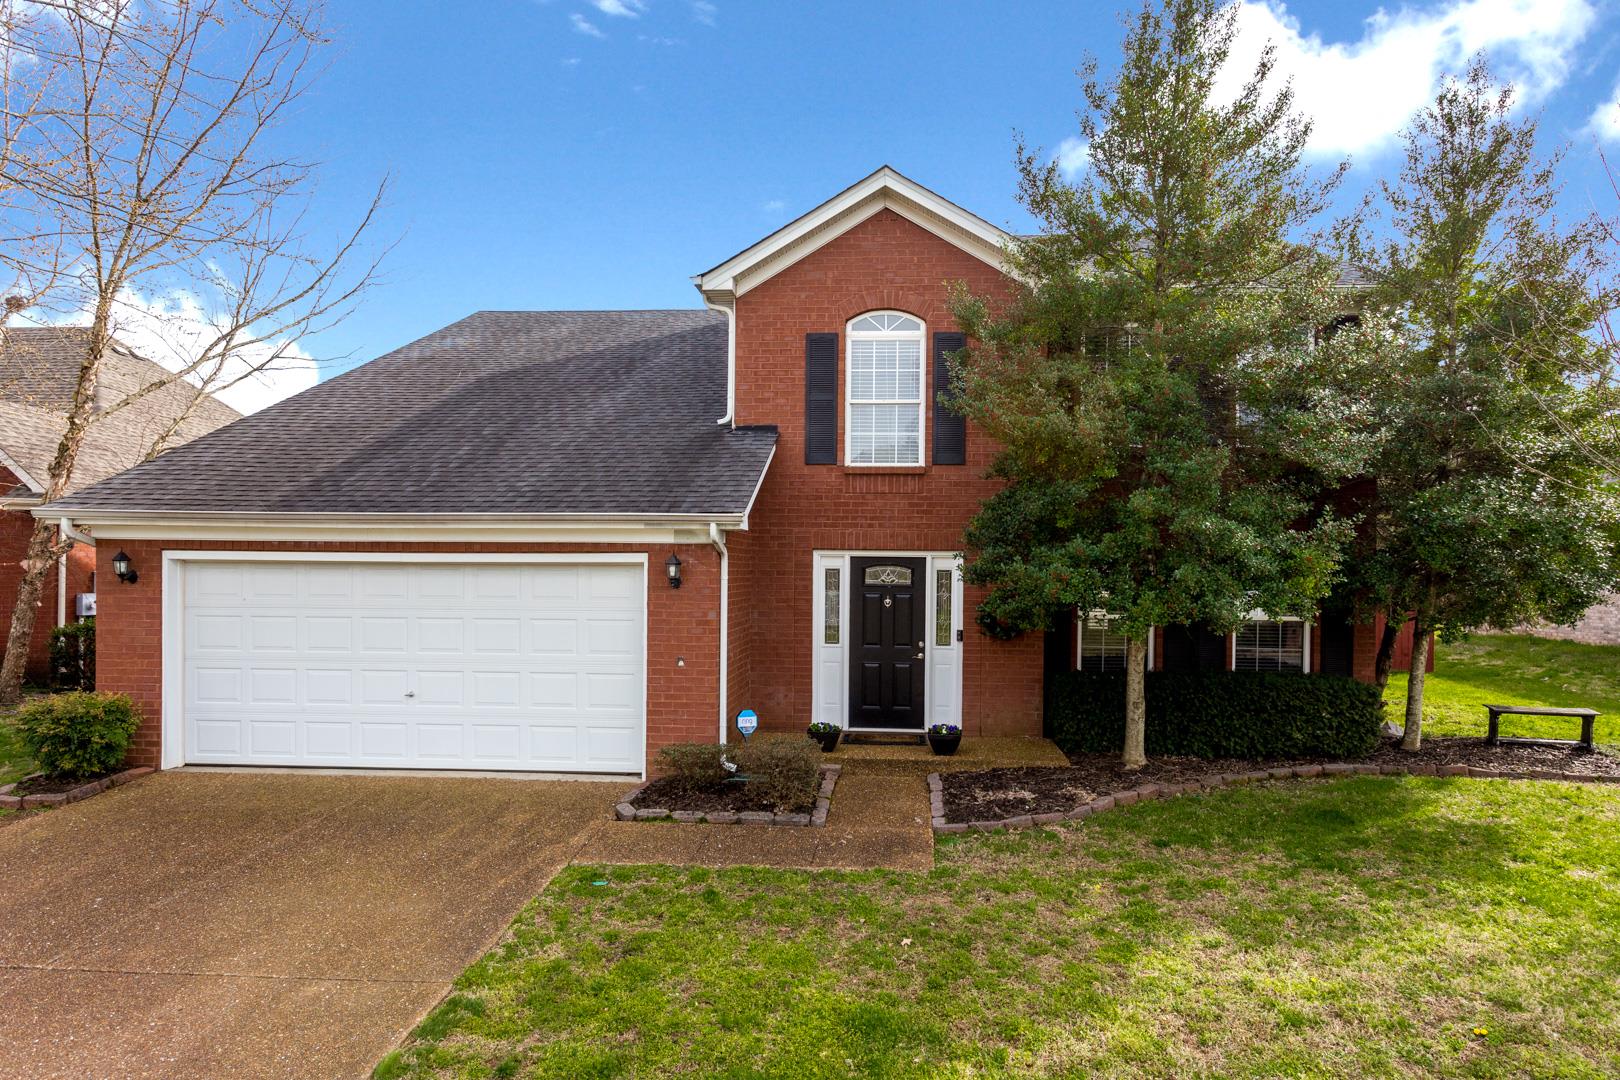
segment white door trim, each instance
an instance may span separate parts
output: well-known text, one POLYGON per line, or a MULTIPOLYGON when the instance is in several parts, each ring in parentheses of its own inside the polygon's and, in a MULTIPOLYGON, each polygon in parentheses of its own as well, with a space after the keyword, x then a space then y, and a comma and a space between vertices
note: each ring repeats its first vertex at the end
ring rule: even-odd
POLYGON ((925 649, 926 681, 924 730, 931 724, 945 722, 961 726, 965 638, 963 616, 962 560, 958 553, 941 551, 849 550, 813 550, 812 555, 812 617, 810 626, 812 699, 812 720, 832 721, 852 732, 909 733, 909 729, 865 729, 848 727, 848 688, 849 612, 851 592, 850 563, 851 558, 882 557, 922 559, 925 565, 926 624, 925 649), (952 644, 941 647, 935 641, 936 615, 935 572, 946 569, 952 570, 952 644), (824 643, 825 570, 835 568, 840 571, 839 608, 839 641, 835 646, 824 643))
POLYGON ((162 551, 161 653, 161 680, 160 769, 177 768, 185 763, 183 700, 184 696, 184 563, 197 561, 398 563, 633 564, 642 567, 642 663, 641 712, 643 718, 642 779, 646 777, 646 747, 650 626, 647 577, 648 553, 640 552, 567 553, 563 552, 516 553, 268 551, 236 550, 166 550, 162 551))

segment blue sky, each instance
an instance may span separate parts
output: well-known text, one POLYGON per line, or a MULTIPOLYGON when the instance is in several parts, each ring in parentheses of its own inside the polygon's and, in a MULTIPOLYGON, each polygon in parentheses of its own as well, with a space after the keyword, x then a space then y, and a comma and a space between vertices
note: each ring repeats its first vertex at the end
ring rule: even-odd
MULTIPOLYGON (((1117 8, 1106 3, 747 3, 742 0, 499 0, 445 5, 406 0, 346 0, 333 7, 331 66, 279 137, 324 161, 315 230, 337 229, 385 174, 393 185, 380 229, 400 241, 386 263, 385 280, 347 322, 308 343, 312 353, 348 358, 322 367, 325 375, 381 354, 480 308, 696 307, 690 278, 886 162, 999 225, 1028 226, 1013 198, 1013 130, 1055 150, 1076 133, 1077 67, 1087 49, 1111 66, 1121 37, 1117 8)), ((1394 162, 1392 135, 1443 74, 1483 47, 1543 114, 1546 142, 1572 142, 1566 201, 1571 210, 1616 203, 1595 163, 1598 138, 1620 139, 1620 110, 1599 114, 1620 78, 1620 23, 1612 7, 1587 0, 1454 0, 1401 7, 1297 2, 1245 7, 1245 48, 1275 38, 1307 104, 1320 113, 1317 157, 1327 162, 1348 151, 1354 167, 1344 198, 1353 199, 1394 162)))

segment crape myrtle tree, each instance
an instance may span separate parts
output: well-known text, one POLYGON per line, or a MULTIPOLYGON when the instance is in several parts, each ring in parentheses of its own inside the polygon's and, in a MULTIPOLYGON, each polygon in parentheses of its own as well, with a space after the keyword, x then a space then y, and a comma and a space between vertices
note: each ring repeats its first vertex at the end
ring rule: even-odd
POLYGON ((1511 89, 1497 85, 1481 61, 1449 83, 1404 131, 1404 165, 1342 229, 1343 256, 1370 284, 1367 306, 1386 320, 1389 362, 1378 369, 1376 453, 1366 472, 1377 488, 1368 510, 1367 546, 1351 582, 1388 621, 1378 666, 1387 673, 1396 630, 1411 613, 1415 634, 1402 746, 1414 751, 1421 745, 1424 674, 1431 631, 1448 640, 1482 627, 1508 628, 1529 621, 1571 622, 1620 581, 1620 496, 1613 468, 1620 442, 1620 395, 1616 391, 1613 347, 1598 330, 1616 303, 1610 232, 1596 216, 1562 224, 1556 216, 1558 155, 1537 155, 1535 118, 1517 116, 1511 89))
POLYGON ((977 513, 966 533, 966 580, 989 587, 977 620, 994 637, 1050 628, 1059 612, 1105 611, 1128 639, 1125 768, 1145 762, 1144 677, 1151 627, 1203 623, 1218 631, 1232 629, 1252 611, 1306 615, 1333 586, 1352 526, 1325 507, 1324 482, 1358 469, 1360 448, 1336 435, 1336 419, 1268 386, 1265 374, 1320 362, 1312 333, 1342 309, 1333 267, 1295 236, 1320 212, 1341 171, 1314 180, 1300 164, 1310 125, 1293 112, 1290 87, 1274 85, 1269 48, 1233 96, 1217 85, 1235 36, 1235 8, 1206 0, 1150 2, 1127 25, 1119 72, 1104 81, 1091 60, 1084 67, 1080 129, 1089 148, 1088 167, 1073 184, 1038 152, 1018 146, 1019 200, 1040 223, 1040 235, 1011 241, 1006 255, 1016 292, 1001 304, 957 290, 952 311, 974 344, 952 359, 956 406, 1003 447, 993 472, 1006 483, 977 513))
MULTIPOLYGON (((287 150, 283 125, 297 114, 326 44, 323 0, 0 0, 0 87, 8 107, 0 121, 0 286, 6 293, 0 342, 13 372, 41 362, 4 334, 6 326, 76 313, 85 319, 84 350, 43 489, 47 503, 69 491, 88 431, 142 398, 172 385, 189 388, 187 403, 156 432, 147 456, 162 452, 204 394, 285 366, 301 340, 345 317, 376 278, 380 253, 368 247, 381 189, 346 228, 326 237, 312 235, 308 218, 320 170, 287 150), (172 322, 179 363, 171 373, 127 393, 108 394, 101 377, 122 327, 141 314, 141 295, 183 297, 203 314, 195 333, 187 332, 184 304, 172 322)), ((17 701, 44 580, 69 543, 47 519, 33 526, 0 670, 0 703, 17 701)))

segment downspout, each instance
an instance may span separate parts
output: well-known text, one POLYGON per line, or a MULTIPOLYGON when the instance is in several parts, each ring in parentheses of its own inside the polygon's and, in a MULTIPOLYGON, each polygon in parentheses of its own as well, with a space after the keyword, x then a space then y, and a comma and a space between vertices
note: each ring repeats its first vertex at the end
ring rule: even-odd
MULTIPOLYGON (((57 592, 57 611, 56 626, 61 627, 67 625, 67 584, 68 568, 67 555, 65 551, 59 558, 57 592)), ((76 543, 81 543, 94 548, 96 542, 89 535, 75 529, 70 519, 62 516, 59 520, 59 531, 65 536, 76 543)))
POLYGON ((719 642, 718 686, 719 742, 722 746, 727 743, 728 725, 728 702, 727 697, 729 625, 729 553, 717 523, 709 522, 709 541, 719 554, 720 561, 719 642))
MULTIPOLYGON (((736 335, 735 298, 729 306, 712 302, 705 293, 703 297, 706 308, 724 314, 727 319, 727 396, 725 415, 717 420, 715 424, 735 426, 736 335)), ((724 547, 721 543, 718 549, 724 552, 724 547)))

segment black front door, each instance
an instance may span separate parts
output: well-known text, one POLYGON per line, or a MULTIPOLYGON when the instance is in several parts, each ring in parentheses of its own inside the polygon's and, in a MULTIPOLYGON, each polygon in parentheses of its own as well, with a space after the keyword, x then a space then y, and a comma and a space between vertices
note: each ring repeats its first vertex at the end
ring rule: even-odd
POLYGON ((921 731, 924 727, 926 599, 926 560, 885 557, 857 557, 851 559, 852 602, 850 606, 850 728, 882 728, 921 731))

